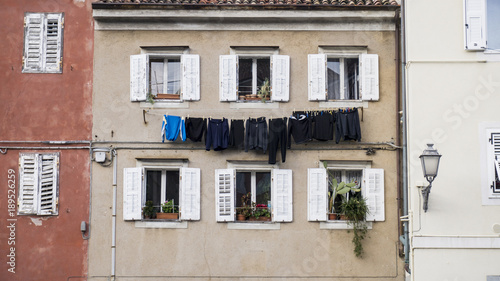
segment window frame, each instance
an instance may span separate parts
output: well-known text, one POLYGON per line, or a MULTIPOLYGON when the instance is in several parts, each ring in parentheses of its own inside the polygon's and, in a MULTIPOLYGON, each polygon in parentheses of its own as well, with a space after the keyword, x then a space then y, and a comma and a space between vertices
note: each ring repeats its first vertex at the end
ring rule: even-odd
MULTIPOLYGON (((279 55, 279 47, 231 47, 229 55, 221 55, 219 58, 219 100, 227 102, 250 103, 254 101, 240 100, 239 93, 239 80, 238 76, 239 70, 239 58, 270 58, 270 99, 265 103, 280 102, 289 102, 290 68, 290 57, 287 55, 279 55)), ((252 93, 257 91, 258 85, 252 85, 252 93)), ((254 100, 261 103, 260 99, 254 100)))
POLYGON ((375 168, 371 168, 371 162, 357 161, 326 161, 327 167, 322 166, 324 161, 320 161, 318 168, 308 168, 307 189, 308 196, 307 217, 309 222, 320 222, 346 224, 346 222, 340 221, 332 221, 328 220, 328 175, 327 170, 362 170, 363 179, 361 195, 365 198, 370 211, 365 220, 366 222, 385 221, 385 200, 384 169, 375 168))
POLYGON ((51 73, 53 74, 62 73, 63 69, 62 65, 63 61, 64 18, 64 13, 38 13, 26 12, 24 18, 24 46, 22 62, 22 73, 51 73), (48 51, 48 45, 54 45, 54 44, 49 44, 49 39, 53 29, 49 30, 49 21, 57 20, 57 34, 55 39, 55 53, 54 50, 48 51), (55 62, 48 62, 50 56, 54 56, 55 62), (41 27, 37 27, 37 21, 40 21, 41 27), (38 62, 31 63, 31 61, 36 61, 38 62), (29 51, 36 49, 38 51, 29 51))
MULTIPOLYGON (((146 160, 138 160, 136 167, 132 168, 124 168, 123 195, 123 219, 126 221, 145 221, 142 214, 142 209, 145 205, 146 199, 146 181, 145 172, 148 170, 179 170, 179 219, 176 221, 191 221, 200 220, 201 206, 200 204, 201 196, 200 192, 201 188, 201 170, 198 168, 188 168, 188 160, 158 160, 148 159, 146 160), (188 200, 192 205, 187 204, 188 200)), ((150 222, 162 222, 162 220, 154 220, 150 222)))
MULTIPOLYGON (((130 101, 143 101, 165 103, 181 103, 185 101, 200 101, 200 56, 196 54, 189 54, 189 47, 153 48, 141 47, 141 54, 131 55, 130 58, 130 101), (180 94, 178 99, 171 95, 164 95, 163 98, 155 98, 150 96, 151 90, 151 79, 150 75, 151 67, 150 58, 157 59, 164 59, 180 58, 180 76, 181 80, 180 85, 180 94)), ((163 69, 166 69, 165 64, 163 69)))
POLYGON ((58 215, 59 195, 59 167, 60 152, 55 153, 19 153, 19 193, 17 214, 22 215, 53 216, 58 215), (52 182, 52 186, 46 184, 52 182), (47 198, 48 193, 51 198, 47 198), (46 161, 44 165, 44 160, 46 161))
MULTIPOLYGON (((362 101, 379 101, 379 59, 377 54, 367 54, 367 46, 320 46, 317 54, 308 54, 308 97, 309 101, 319 101, 331 103, 361 102, 362 101), (327 66, 328 59, 339 59, 341 62, 347 58, 358 58, 358 99, 328 99, 328 68, 327 66)), ((340 78, 340 95, 345 98, 345 86, 344 88, 345 75, 340 78)), ((340 72, 344 74, 344 68, 340 66, 340 72)))
MULTIPOLYGON (((216 210, 216 222, 231 222, 239 223, 236 219, 236 207, 238 198, 236 198, 236 171, 249 172, 271 172, 271 223, 286 222, 291 222, 293 219, 293 193, 292 170, 286 169, 278 169, 276 165, 257 163, 230 162, 227 169, 219 169, 215 170, 215 188, 216 210), (282 200, 278 200, 278 195, 282 200)), ((254 223, 263 223, 261 222, 251 222, 254 223)))

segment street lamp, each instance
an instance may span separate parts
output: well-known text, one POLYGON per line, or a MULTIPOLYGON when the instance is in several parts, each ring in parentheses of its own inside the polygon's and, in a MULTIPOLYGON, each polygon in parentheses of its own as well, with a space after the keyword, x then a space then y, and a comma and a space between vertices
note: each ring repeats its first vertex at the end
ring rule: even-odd
POLYGON ((442 155, 439 154, 437 150, 433 148, 433 144, 427 144, 428 147, 425 149, 420 157, 424 176, 429 183, 430 184, 422 189, 423 200, 424 200, 423 204, 423 208, 425 212, 427 212, 428 206, 428 199, 431 187, 432 187, 432 183, 436 176, 438 171, 440 158, 442 155))

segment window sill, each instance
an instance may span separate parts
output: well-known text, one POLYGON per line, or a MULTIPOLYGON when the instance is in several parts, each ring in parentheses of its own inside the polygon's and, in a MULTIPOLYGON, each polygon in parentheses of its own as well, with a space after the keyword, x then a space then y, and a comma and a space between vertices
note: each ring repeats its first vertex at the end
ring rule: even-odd
POLYGON ((140 107, 143 108, 179 108, 183 109, 185 108, 189 108, 189 104, 188 102, 174 101, 168 101, 170 102, 164 101, 157 101, 153 104, 148 102, 140 102, 140 107))
POLYGON ((230 230, 280 230, 280 223, 264 222, 254 222, 256 223, 250 222, 231 222, 227 223, 227 229, 230 230))
POLYGON ((279 102, 268 102, 264 103, 260 102, 231 102, 230 104, 230 108, 233 109, 275 109, 279 108, 279 102))
POLYGON ((158 228, 171 229, 187 229, 188 227, 188 222, 186 221, 159 221, 149 220, 146 220, 142 221, 135 221, 135 227, 138 228, 153 228, 160 229, 158 228))
POLYGON ((319 103, 319 107, 322 108, 336 108, 353 107, 357 107, 368 108, 369 101, 358 100, 360 101, 350 100, 348 101, 320 101, 319 103))
MULTIPOLYGON (((346 221, 330 221, 326 222, 320 222, 320 229, 333 230, 337 229, 338 230, 346 230, 353 229, 353 226, 348 224, 348 222, 346 221)), ((366 222, 367 229, 372 229, 372 222, 366 222)))

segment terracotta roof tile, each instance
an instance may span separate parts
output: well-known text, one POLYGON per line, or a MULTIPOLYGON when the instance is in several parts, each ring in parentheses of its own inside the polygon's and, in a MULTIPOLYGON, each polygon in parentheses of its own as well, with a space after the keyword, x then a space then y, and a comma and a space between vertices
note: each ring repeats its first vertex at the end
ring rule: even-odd
POLYGON ((345 7, 354 6, 399 6, 396 0, 98 0, 93 3, 96 4, 156 4, 163 5, 161 4, 188 5, 213 5, 228 6, 249 5, 262 6, 277 5, 299 5, 314 6, 318 5, 329 6, 347 6, 345 7))

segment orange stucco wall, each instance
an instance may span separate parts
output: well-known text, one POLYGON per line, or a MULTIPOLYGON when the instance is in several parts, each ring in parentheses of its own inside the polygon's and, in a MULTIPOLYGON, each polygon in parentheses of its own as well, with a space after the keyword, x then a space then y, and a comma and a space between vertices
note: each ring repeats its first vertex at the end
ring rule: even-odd
POLYGON ((90 0, 58 0, 50 1, 4 0, 0 12, 0 34, 4 35, 0 42, 0 128, 0 280, 25 281, 44 280, 86 280, 80 277, 87 274, 87 254, 88 240, 81 239, 80 222, 89 220, 90 174, 88 149, 67 149, 68 145, 49 145, 45 143, 28 143, 24 141, 66 141, 70 140, 85 141, 91 139, 92 117, 91 103, 92 95, 93 33, 93 24, 90 0), (14 212, 9 212, 9 199, 18 199, 19 177, 19 156, 21 152, 28 153, 60 152, 59 183, 59 214, 55 216, 19 216, 14 212), (22 73, 23 41, 24 32, 23 21, 25 12, 64 12, 63 74, 32 74, 22 73), (27 146, 44 147, 52 147, 50 150, 22 148, 27 146), (9 263, 12 259, 12 251, 15 255, 15 269, 9 263), (9 188, 14 183, 15 196, 9 188), (17 143, 9 143, 5 141, 20 141, 17 143), (56 149, 61 146, 66 149, 56 149))

